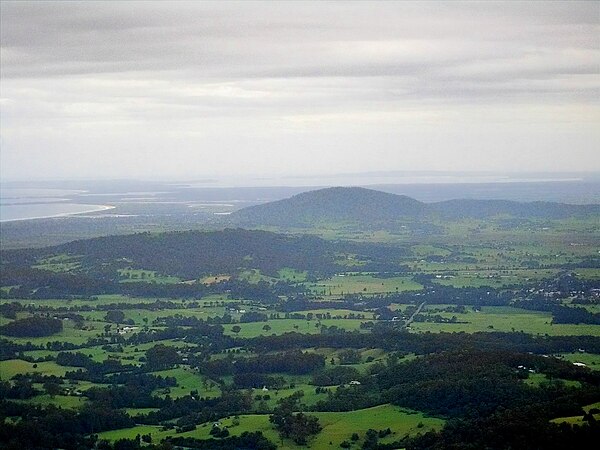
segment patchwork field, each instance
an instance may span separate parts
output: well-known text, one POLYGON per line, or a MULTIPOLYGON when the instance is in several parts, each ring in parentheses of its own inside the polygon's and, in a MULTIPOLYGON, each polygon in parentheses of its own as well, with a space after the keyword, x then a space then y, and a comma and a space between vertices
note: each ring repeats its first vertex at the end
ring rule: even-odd
MULTIPOLYGON (((343 441, 350 441, 353 433, 358 433, 360 439, 358 443, 362 442, 365 432, 369 429, 390 429, 393 433, 380 441, 389 442, 407 435, 411 435, 439 429, 443 426, 444 420, 425 416, 418 412, 400 408, 390 405, 382 405, 373 408, 343 413, 315 413, 323 425, 323 432, 314 439, 310 441, 309 446, 316 449, 328 448, 332 445, 336 447, 343 441)), ((281 440, 269 420, 269 416, 259 414, 225 418, 219 421, 222 426, 228 429, 232 435, 239 435, 246 431, 260 431, 268 438, 279 445, 280 449, 296 449, 305 448, 285 439, 281 440)), ((139 426, 128 429, 99 433, 101 438, 111 440, 134 437, 138 434, 150 434, 155 441, 170 436, 194 437, 201 439, 210 439, 211 424, 201 424, 193 431, 176 434, 172 431, 160 431, 159 427, 145 426, 139 426)))

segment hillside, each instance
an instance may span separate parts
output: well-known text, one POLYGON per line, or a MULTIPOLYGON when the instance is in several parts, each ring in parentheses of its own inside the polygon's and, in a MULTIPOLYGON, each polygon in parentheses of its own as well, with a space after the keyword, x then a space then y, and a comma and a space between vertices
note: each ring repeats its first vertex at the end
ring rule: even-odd
POLYGON ((358 187, 335 187, 302 193, 286 199, 245 208, 233 213, 230 218, 234 223, 246 225, 257 225, 291 227, 342 222, 353 222, 366 225, 399 220, 481 218, 503 215, 525 218, 559 219, 569 217, 582 217, 600 214, 600 205, 576 205, 547 202, 535 202, 525 203, 501 200, 453 200, 434 203, 423 203, 409 197, 358 187))
POLYGON ((249 268, 258 269, 265 273, 273 273, 282 267, 318 272, 331 270, 334 259, 330 244, 320 238, 307 236, 296 237, 261 231, 251 231, 239 229, 227 229, 222 231, 202 232, 197 231, 158 233, 143 233, 104 237, 77 241, 57 246, 40 249, 20 250, 10 250, 2 252, 3 264, 22 266, 36 262, 58 255, 64 255, 75 258, 81 266, 81 271, 98 271, 111 272, 118 268, 131 267, 142 268, 187 279, 195 278, 201 275, 236 272, 239 268, 249 268))
POLYGON ((304 226, 319 223, 327 223, 344 221, 361 222, 368 222, 394 220, 400 217, 421 217, 427 210, 426 205, 409 197, 368 189, 356 187, 335 187, 302 193, 286 199, 250 207, 237 211, 231 215, 232 220, 242 223, 248 223, 281 226, 304 226))

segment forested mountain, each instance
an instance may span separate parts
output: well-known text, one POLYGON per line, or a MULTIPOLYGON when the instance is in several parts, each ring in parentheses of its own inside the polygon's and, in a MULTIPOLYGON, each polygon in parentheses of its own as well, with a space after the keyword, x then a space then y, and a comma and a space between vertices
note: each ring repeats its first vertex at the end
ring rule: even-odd
POLYGON ((249 207, 235 212, 230 216, 234 220, 243 223, 248 223, 283 226, 297 226, 344 221, 373 221, 392 220, 401 217, 418 217, 428 212, 425 204, 411 198, 369 189, 354 187, 334 187, 302 193, 287 199, 249 207))
POLYGON ((3 262, 10 264, 32 263, 39 258, 46 256, 65 254, 79 257, 83 267, 97 268, 108 264, 112 266, 120 262, 123 267, 133 266, 190 279, 205 274, 230 273, 244 267, 259 269, 265 273, 273 273, 283 266, 301 270, 311 269, 316 272, 330 270, 334 257, 332 244, 317 237, 305 236, 296 237, 262 231, 253 231, 238 229, 226 229, 222 231, 202 232, 196 231, 161 233, 141 233, 130 235, 111 236, 77 241, 44 249, 3 251, 3 262))
POLYGON ((412 220, 427 219, 455 219, 468 217, 481 218, 503 215, 525 218, 538 218, 555 219, 576 216, 585 216, 600 214, 600 205, 576 205, 547 202, 522 203, 513 201, 495 200, 454 200, 435 203, 424 203, 403 195, 397 195, 374 190, 356 187, 333 187, 299 194, 287 199, 249 207, 235 212, 229 217, 236 223, 245 224, 291 227, 298 226, 308 226, 320 223, 347 222, 356 222, 364 224, 406 219, 412 220))

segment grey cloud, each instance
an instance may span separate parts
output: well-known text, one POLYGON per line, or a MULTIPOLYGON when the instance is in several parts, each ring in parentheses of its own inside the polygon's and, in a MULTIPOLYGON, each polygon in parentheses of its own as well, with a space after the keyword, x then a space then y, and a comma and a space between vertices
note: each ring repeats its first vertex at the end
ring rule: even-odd
MULTIPOLYGON (((318 156, 332 151, 341 165, 376 164, 361 153, 358 143, 372 142, 389 159, 397 142, 426 150, 420 164, 429 156, 437 165, 452 164, 452 149, 442 148, 444 142, 454 142, 454 152, 462 155, 464 143, 452 133, 482 129, 470 146, 474 165, 487 163, 475 152, 480 148, 500 148, 503 141, 517 142, 546 141, 558 156, 574 132, 555 125, 578 127, 582 168, 599 167, 600 163, 592 150, 598 143, 594 125, 600 118, 600 2, 30 2, 1 1, 0 11, 3 171, 32 172, 31 153, 47 161, 59 153, 72 154, 82 145, 111 157, 134 146, 172 149, 195 160, 194 148, 220 148, 211 157, 217 167, 227 167, 226 161, 244 171, 249 156, 235 146, 246 145, 276 155, 280 148, 299 157, 309 142, 318 156), (421 128, 430 123, 437 123, 439 136, 433 139, 421 128), (174 135, 186 137, 175 150, 171 143, 174 135), (527 132, 528 122, 546 125, 527 132)), ((285 167, 285 157, 274 162, 265 157, 262 164, 272 170, 285 167)), ((401 164, 408 159, 399 157, 388 164, 401 164)), ((98 162, 99 155, 81 160, 98 162)))

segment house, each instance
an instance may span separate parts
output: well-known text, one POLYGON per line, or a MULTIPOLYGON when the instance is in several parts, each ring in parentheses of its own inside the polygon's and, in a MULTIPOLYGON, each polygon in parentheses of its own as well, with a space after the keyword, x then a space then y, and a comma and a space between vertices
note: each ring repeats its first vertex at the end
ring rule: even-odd
POLYGON ((349 382, 349 385, 361 385, 361 383, 360 382, 356 380, 353 380, 349 382))

